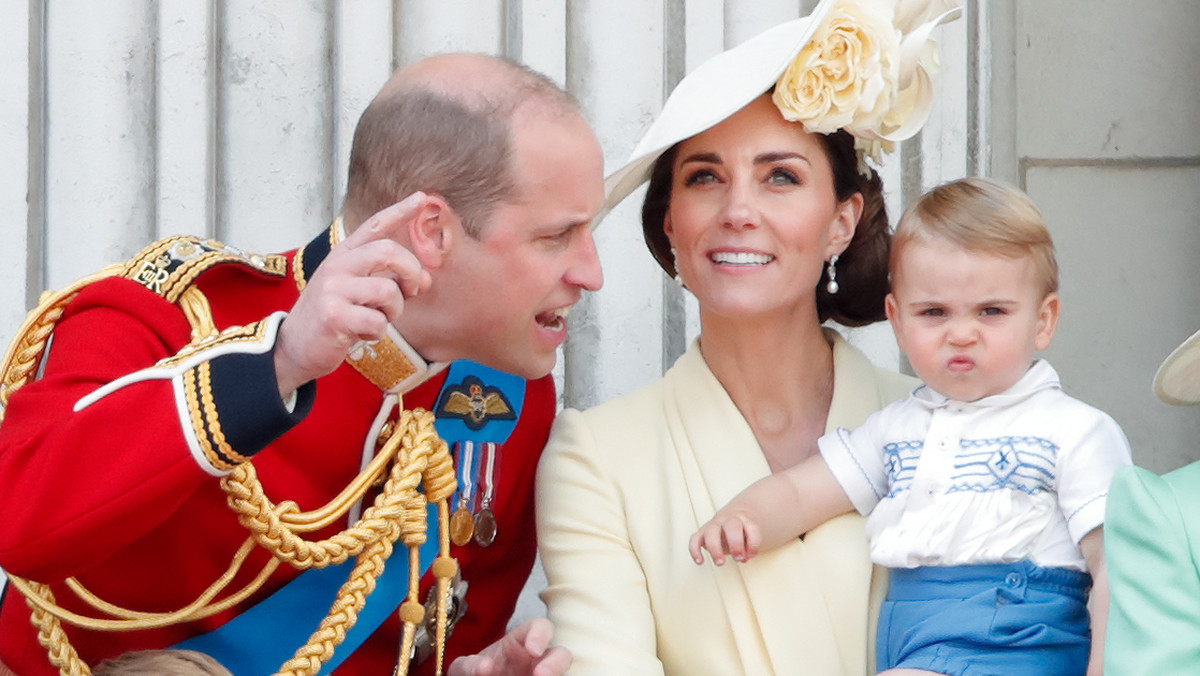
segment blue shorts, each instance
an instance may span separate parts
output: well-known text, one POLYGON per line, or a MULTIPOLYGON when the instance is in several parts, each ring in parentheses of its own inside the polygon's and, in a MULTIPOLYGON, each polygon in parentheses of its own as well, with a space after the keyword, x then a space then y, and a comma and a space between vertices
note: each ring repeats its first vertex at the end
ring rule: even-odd
POLYGON ((955 676, 1085 675, 1090 647, 1089 617, 1086 605, 1091 576, 1071 569, 1040 567, 1024 560, 1016 563, 906 569, 891 569, 889 594, 881 609, 877 641, 877 669, 917 668, 955 676))

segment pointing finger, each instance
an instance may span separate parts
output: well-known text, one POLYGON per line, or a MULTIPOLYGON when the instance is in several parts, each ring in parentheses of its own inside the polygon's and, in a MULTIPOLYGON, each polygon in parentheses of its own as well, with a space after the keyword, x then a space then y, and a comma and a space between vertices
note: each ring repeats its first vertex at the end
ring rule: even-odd
POLYGON ((396 240, 412 220, 431 198, 423 192, 418 191, 374 214, 357 227, 341 244, 346 247, 353 248, 375 240, 384 239, 396 240))

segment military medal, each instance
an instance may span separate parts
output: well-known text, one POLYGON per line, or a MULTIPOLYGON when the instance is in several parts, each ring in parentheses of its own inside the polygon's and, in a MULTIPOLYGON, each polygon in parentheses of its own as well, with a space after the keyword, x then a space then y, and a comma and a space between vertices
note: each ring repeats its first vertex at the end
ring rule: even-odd
POLYGON ((474 521, 470 513, 464 505, 465 501, 460 501, 460 504, 450 518, 450 536, 451 540, 455 545, 460 546, 467 544, 471 540, 475 530, 474 521))
POLYGON ((474 456, 474 443, 469 441, 455 443, 459 465, 459 497, 457 507, 450 517, 450 538, 455 545, 462 546, 470 542, 475 531, 475 524, 469 508, 473 490, 472 475, 474 456))
MULTIPOLYGON (((493 543, 496 535, 497 527, 494 515, 488 507, 484 506, 475 518, 476 524, 474 536, 475 542, 481 546, 486 547, 493 543)), ((488 504, 485 500, 484 505, 488 504)))
POLYGON ((482 446, 482 456, 483 473, 480 484, 481 506, 479 513, 475 515, 475 527, 474 538, 476 543, 483 547, 491 545, 495 540, 497 529, 495 517, 490 508, 494 495, 494 479, 497 445, 492 442, 485 442, 482 446))

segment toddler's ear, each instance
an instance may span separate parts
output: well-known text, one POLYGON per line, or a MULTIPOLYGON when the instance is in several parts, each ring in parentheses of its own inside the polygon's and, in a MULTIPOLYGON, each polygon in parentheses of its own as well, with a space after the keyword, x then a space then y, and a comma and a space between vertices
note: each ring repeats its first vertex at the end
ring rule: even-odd
POLYGON ((1055 331, 1060 311, 1060 300, 1057 293, 1051 292, 1045 296, 1038 308, 1037 333, 1035 339, 1035 349, 1044 350, 1050 345, 1055 331))
POLYGON ((903 340, 903 334, 900 317, 898 303, 893 293, 888 293, 885 298, 884 307, 886 316, 891 326, 899 348, 903 353, 906 349, 903 340))

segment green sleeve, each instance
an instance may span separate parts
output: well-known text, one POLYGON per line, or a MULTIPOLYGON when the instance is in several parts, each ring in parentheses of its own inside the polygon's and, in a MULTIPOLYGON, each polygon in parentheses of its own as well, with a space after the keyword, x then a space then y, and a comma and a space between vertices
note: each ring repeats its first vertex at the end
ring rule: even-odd
POLYGON ((1111 595, 1105 650, 1105 673, 1124 676, 1140 674, 1153 675, 1195 673, 1200 666, 1200 573, 1197 568, 1195 531, 1200 525, 1187 519, 1200 519, 1200 498, 1188 497, 1200 493, 1200 462, 1163 478, 1140 468, 1124 468, 1116 474, 1108 495, 1105 525, 1105 553, 1111 595), (1186 510, 1189 500, 1197 502, 1186 510), (1181 506, 1179 495, 1185 496, 1181 506))

